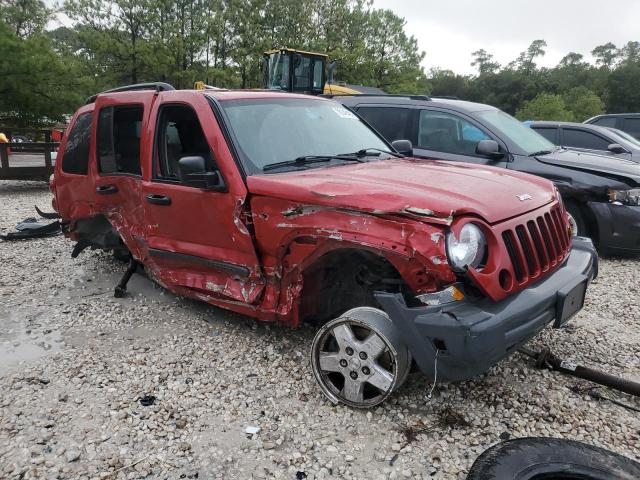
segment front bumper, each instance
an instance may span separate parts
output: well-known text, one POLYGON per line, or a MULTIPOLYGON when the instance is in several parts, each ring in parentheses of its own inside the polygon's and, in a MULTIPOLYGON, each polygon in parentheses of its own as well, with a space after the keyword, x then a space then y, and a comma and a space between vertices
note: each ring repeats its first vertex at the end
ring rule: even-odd
POLYGON ((587 204, 594 214, 596 218, 598 226, 598 241, 600 250, 604 253, 611 254, 636 254, 640 253, 640 206, 617 205, 612 203, 590 202, 587 204))
POLYGON ((488 298, 480 301, 466 300, 441 306, 407 307, 401 294, 377 293, 375 297, 397 327, 421 371, 430 378, 434 378, 434 365, 438 348, 437 379, 445 381, 458 381, 468 379, 484 372, 538 333, 556 317, 558 292, 587 279, 591 281, 598 274, 598 256, 590 239, 574 237, 572 250, 565 263, 547 278, 518 293, 499 302, 492 302, 488 298))

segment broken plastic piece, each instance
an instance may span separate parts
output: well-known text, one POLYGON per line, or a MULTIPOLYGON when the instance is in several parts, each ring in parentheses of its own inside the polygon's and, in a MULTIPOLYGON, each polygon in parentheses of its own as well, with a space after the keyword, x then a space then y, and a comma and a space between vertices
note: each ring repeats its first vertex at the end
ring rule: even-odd
POLYGON ((251 435, 253 435, 259 433, 261 429, 260 427, 252 426, 247 426, 245 430, 245 433, 251 435))
POLYGON ((43 212, 36 206, 34 206, 36 211, 40 217, 48 219, 56 219, 61 218, 59 214, 56 212, 50 212, 52 213, 47 212, 43 212))
POLYGON ((27 219, 16 226, 17 232, 10 232, 5 235, 0 235, 0 238, 5 241, 9 241, 25 239, 38 238, 53 236, 61 233, 61 224, 57 221, 50 224, 43 225, 34 221, 29 221, 34 219, 27 219))

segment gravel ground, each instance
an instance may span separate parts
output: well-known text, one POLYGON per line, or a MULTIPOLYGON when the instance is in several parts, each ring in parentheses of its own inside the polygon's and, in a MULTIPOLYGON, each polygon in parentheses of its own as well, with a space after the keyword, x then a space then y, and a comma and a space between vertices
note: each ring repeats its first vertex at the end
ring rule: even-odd
MULTIPOLYGON (((0 244, 0 478, 115 478, 119 479, 238 478, 343 478, 347 479, 408 478, 462 479, 479 453, 504 438, 530 436, 550 436, 582 440, 637 459, 640 455, 640 419, 638 414, 609 402, 595 400, 587 394, 592 385, 551 372, 532 369, 518 353, 477 380, 437 387, 430 402, 424 398, 430 384, 418 373, 389 402, 368 412, 330 405, 315 385, 307 355, 314 332, 309 326, 294 330, 265 324, 165 292, 138 274, 131 280, 128 298, 113 299, 112 290, 125 267, 103 252, 85 251, 78 259, 70 259, 71 242, 61 237, 0 244), (156 397, 152 406, 141 405, 144 396, 156 397), (244 433, 251 426, 261 429, 256 435, 244 433)), ((640 259, 602 259, 599 278, 589 291, 586 307, 565 330, 546 330, 532 342, 533 346, 549 345, 559 355, 640 381, 640 259)), ((49 207, 50 197, 43 184, 0 182, 0 230, 11 231, 17 222, 35 213, 32 206, 49 207)), ((640 406, 634 399, 618 395, 617 399, 640 406)))

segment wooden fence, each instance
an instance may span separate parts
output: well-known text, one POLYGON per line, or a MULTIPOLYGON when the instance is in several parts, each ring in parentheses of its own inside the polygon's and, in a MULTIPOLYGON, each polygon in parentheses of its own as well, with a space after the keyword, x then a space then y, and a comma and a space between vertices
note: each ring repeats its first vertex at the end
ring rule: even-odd
POLYGON ((0 128, 0 132, 5 133, 11 141, 14 135, 25 133, 45 141, 40 141, 0 143, 0 180, 48 180, 54 169, 54 159, 59 143, 51 140, 51 131, 27 129, 4 129, 0 128))

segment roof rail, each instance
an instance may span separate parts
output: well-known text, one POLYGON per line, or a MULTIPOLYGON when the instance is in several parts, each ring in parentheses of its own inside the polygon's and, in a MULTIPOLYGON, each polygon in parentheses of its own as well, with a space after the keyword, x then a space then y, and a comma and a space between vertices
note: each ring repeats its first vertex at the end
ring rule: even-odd
POLYGON ((89 104, 94 103, 98 95, 108 93, 112 93, 128 91, 145 90, 155 90, 156 92, 165 91, 171 91, 176 89, 173 86, 167 83, 163 82, 150 82, 146 83, 142 83, 124 86, 115 88, 98 93, 87 98, 85 104, 89 104))
POLYGON ((461 100, 459 97, 451 95, 432 95, 431 98, 435 99, 454 100, 461 100))
POLYGON ((341 93, 337 93, 333 94, 322 94, 321 96, 326 98, 343 97, 381 97, 388 98, 386 97, 399 98, 408 98, 412 100, 430 101, 431 97, 424 95, 400 94, 394 94, 372 93, 357 93, 351 94, 341 93))

